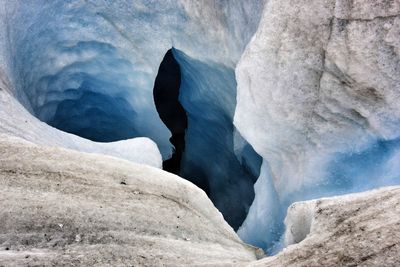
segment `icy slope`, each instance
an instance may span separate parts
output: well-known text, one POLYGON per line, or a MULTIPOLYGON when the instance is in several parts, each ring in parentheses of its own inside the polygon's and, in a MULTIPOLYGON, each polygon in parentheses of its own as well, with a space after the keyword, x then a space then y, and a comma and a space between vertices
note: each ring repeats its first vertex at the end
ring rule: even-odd
POLYGON ((288 210, 288 214, 285 221, 286 227, 286 241, 289 246, 276 256, 265 258, 248 266, 262 266, 266 267, 285 266, 319 266, 399 266, 400 262, 399 254, 400 250, 399 242, 400 238, 400 187, 388 187, 375 190, 342 196, 295 203, 288 210))
POLYGON ((264 159, 264 170, 256 188, 256 199, 239 233, 244 239, 264 247, 270 247, 279 239, 284 211, 294 201, 364 190, 380 186, 400 183, 400 138, 400 52, 400 1, 355 1, 350 5, 348 1, 337 0, 293 1, 270 0, 266 5, 258 30, 244 53, 236 70, 238 85, 238 102, 235 115, 235 124, 244 137, 264 159))
POLYGON ((35 145, 18 138, 0 134, 0 218, 0 265, 11 266, 31 265, 84 266, 156 266, 231 265, 256 260, 256 249, 242 243, 238 237, 204 193, 192 184, 176 176, 158 169, 106 156, 90 154, 63 149, 35 145))

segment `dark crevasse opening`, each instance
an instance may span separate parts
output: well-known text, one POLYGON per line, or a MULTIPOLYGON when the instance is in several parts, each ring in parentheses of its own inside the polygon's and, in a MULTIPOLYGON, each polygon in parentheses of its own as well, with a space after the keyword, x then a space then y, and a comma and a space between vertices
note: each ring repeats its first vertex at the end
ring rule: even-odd
POLYGON ((175 151, 172 157, 164 162, 164 169, 179 175, 192 182, 205 191, 214 204, 221 212, 228 223, 236 230, 240 227, 246 217, 254 198, 254 184, 258 177, 261 164, 261 158, 241 136, 236 130, 233 124, 233 117, 236 104, 236 83, 233 69, 213 62, 204 62, 191 58, 182 52, 174 49, 167 52, 160 66, 154 88, 154 100, 161 119, 170 130, 172 135, 171 142, 175 147, 175 151))
POLYGON ((163 122, 171 132, 170 142, 174 147, 172 157, 163 162, 163 169, 174 174, 179 174, 182 155, 185 148, 185 132, 187 128, 187 115, 179 100, 179 93, 181 82, 181 74, 180 67, 173 55, 172 50, 168 50, 161 63, 156 78, 154 86, 153 95, 157 111, 160 117, 163 122))

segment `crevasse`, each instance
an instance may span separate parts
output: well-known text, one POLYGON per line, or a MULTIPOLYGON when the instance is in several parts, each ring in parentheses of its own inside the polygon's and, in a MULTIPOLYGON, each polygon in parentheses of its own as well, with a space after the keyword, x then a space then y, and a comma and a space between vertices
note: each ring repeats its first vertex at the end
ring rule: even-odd
POLYGON ((170 141, 171 133, 157 111, 153 90, 161 62, 170 48, 180 68, 180 84, 178 100, 188 117, 178 174, 203 188, 228 221, 245 241, 273 252, 279 250, 286 208, 294 201, 364 190, 379 186, 399 183, 399 131, 400 112, 396 101, 399 97, 398 46, 393 40, 396 25, 395 18, 381 18, 373 22, 361 11, 348 10, 341 0, 336 3, 338 10, 322 1, 310 1, 301 6, 278 0, 148 1, 110 1, 102 0, 60 1, 14 1, 0 0, 0 74, 8 77, 11 93, 0 92, 2 123, 0 130, 17 133, 32 141, 78 149, 89 152, 104 153, 155 166, 159 165, 159 154, 147 138, 156 142, 164 161, 170 159, 175 149, 170 141), (26 110, 42 121, 63 131, 75 134, 95 142, 63 134, 29 117, 26 110), (9 111, 18 112, 18 126, 10 126, 9 111), (362 19, 350 22, 352 12, 362 19), (379 33, 372 42, 364 36, 379 33))

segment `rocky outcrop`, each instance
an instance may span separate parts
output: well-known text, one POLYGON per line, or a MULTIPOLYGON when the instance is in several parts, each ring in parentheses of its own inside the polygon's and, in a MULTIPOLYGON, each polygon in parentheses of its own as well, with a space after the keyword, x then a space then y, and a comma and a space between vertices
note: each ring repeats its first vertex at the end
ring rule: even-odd
POLYGON ((112 266, 201 265, 226 265, 256 260, 256 249, 242 243, 232 229, 224 220, 203 191, 181 178, 157 169, 106 156, 77 152, 59 148, 38 146, 15 137, 0 134, 0 266, 112 266))
POLYGON ((336 197, 295 203, 289 208, 285 223, 287 228, 285 238, 286 244, 289 246, 276 256, 266 258, 249 265, 252 266, 294 266, 298 267, 303 266, 396 266, 400 266, 400 187, 388 187, 382 189, 336 197), (300 243, 289 245, 295 242, 300 243))

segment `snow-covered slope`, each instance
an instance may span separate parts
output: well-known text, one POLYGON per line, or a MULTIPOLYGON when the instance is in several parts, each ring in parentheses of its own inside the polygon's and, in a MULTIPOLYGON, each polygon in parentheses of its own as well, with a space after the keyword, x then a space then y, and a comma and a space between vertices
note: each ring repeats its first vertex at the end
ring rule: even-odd
POLYGON ((0 133, 0 265, 9 266, 37 265, 44 266, 149 266, 237 265, 241 262, 248 262, 256 259, 256 249, 241 242, 239 238, 207 197, 205 193, 192 184, 179 177, 155 168, 107 156, 90 154, 59 148, 40 146, 0 133))

